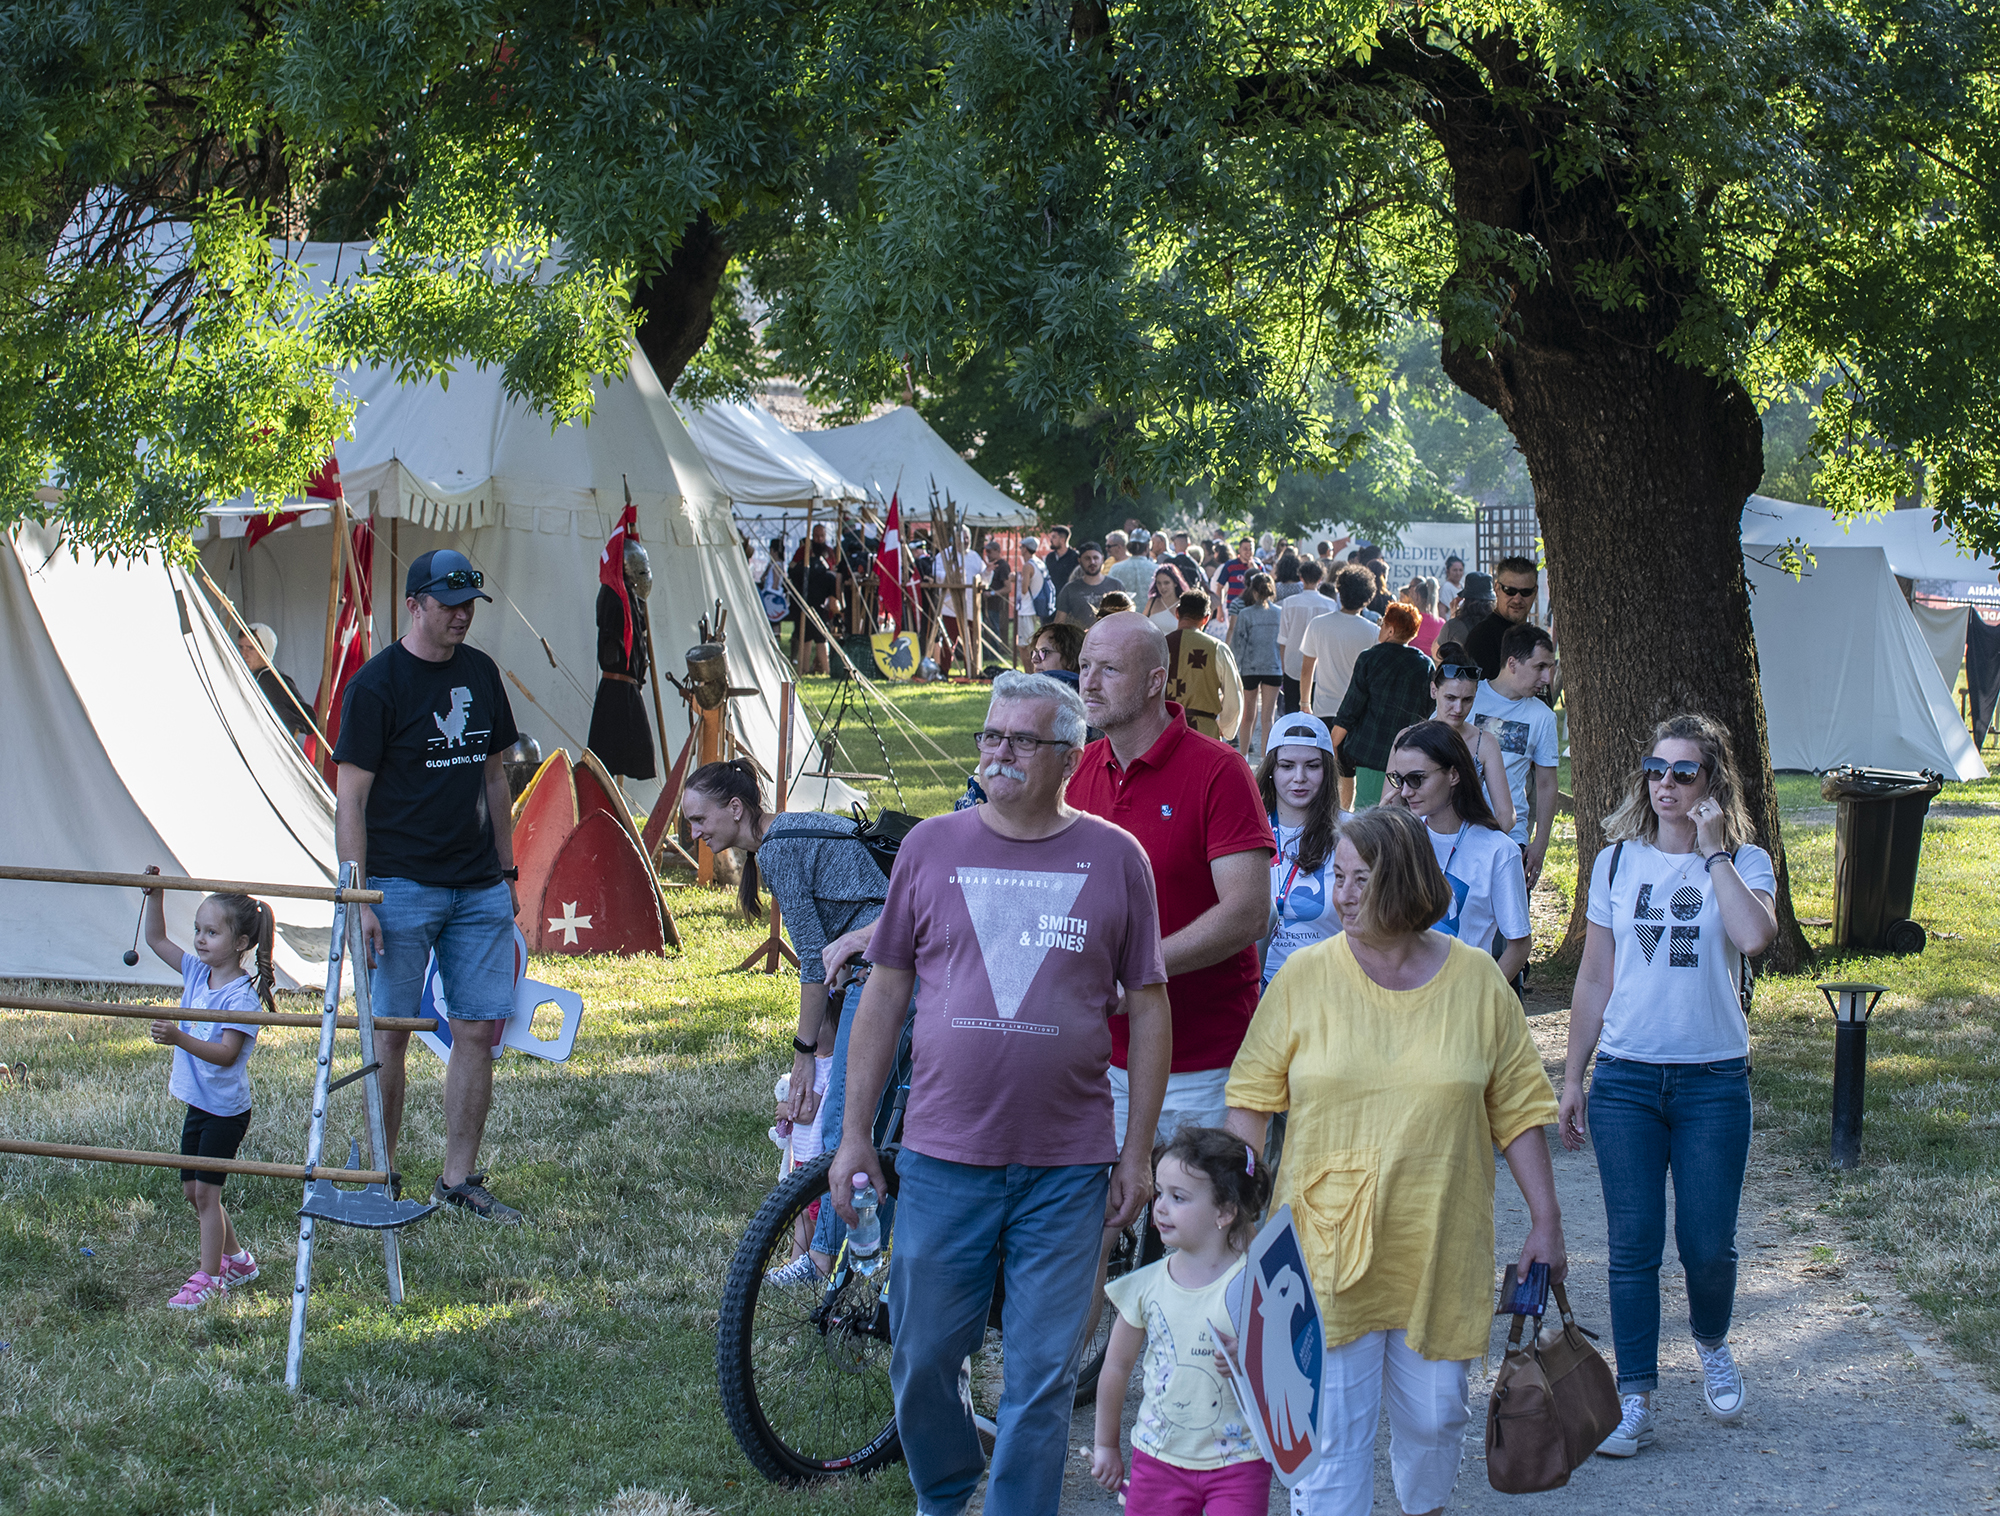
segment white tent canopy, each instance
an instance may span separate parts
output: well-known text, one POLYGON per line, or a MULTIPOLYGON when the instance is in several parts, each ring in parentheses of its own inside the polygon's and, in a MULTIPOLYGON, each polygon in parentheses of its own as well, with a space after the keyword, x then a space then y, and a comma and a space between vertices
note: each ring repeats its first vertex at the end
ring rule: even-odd
POLYGON ((714 402, 702 405, 675 405, 701 456, 732 503, 737 521, 802 521, 809 510, 827 520, 842 503, 855 507, 868 500, 868 491, 849 479, 763 408, 747 402, 714 402))
MULTIPOLYGON (((279 725, 206 597, 185 574, 150 557, 121 565, 77 560, 52 528, 25 527, 0 543, 0 710, 7 712, 10 750, 0 801, 0 857, 16 865, 134 873, 155 862, 172 875, 319 886, 335 881, 333 798, 279 725)), ((0 881, 0 976, 178 985, 181 978, 141 944, 138 966, 123 966, 140 904, 137 891, 0 881)), ((273 897, 279 931, 273 954, 280 986, 322 985, 332 905, 273 897)), ((198 894, 171 892, 165 906, 169 936, 189 948, 198 894)))
POLYGON ((1821 771, 1843 764, 1910 770, 1929 768, 1961 781, 1987 774, 1925 638, 1891 573, 1889 560, 1880 547, 1816 547, 1817 562, 1799 580, 1746 554, 1745 569, 1753 590, 1752 609, 1773 768, 1821 771))
POLYGON ((928 517, 933 489, 941 503, 949 496, 963 525, 987 528, 1019 528, 1034 524, 1033 513, 998 490, 944 441, 911 407, 903 406, 864 423, 796 435, 842 473, 867 489, 878 506, 885 510, 893 494, 899 496, 904 521, 928 517))
POLYGON ((1814 548, 1874 547, 1882 550, 1893 573, 1906 579, 1939 583, 1992 582, 1995 569, 1959 548, 1950 533, 1934 526, 1932 512, 1922 509, 1896 510, 1844 524, 1823 508, 1752 495, 1742 515, 1742 540, 1746 545, 1773 546, 1798 538, 1814 548))
MULTIPOLYGON (((376 520, 372 646, 378 649, 401 629, 404 571, 417 554, 441 545, 456 548, 485 573, 494 604, 479 604, 470 642, 495 658, 508 680, 517 724, 549 753, 559 744, 579 753, 587 737, 597 678, 595 612, 598 558, 630 490, 656 578, 648 604, 662 673, 682 673, 683 652, 698 640, 697 622, 719 602, 725 610, 731 682, 757 692, 729 701, 730 731, 769 773, 776 763, 779 688, 792 675, 768 629, 723 491, 694 445, 643 355, 633 345, 624 374, 601 377, 591 421, 552 428, 547 418, 506 395, 498 370, 459 372, 450 381, 399 384, 392 369, 366 369, 340 377, 359 404, 353 438, 336 448, 345 499, 353 517, 376 520)), ((324 510, 244 548, 245 507, 211 512, 212 537, 200 547, 204 564, 249 620, 267 622, 280 634, 275 662, 311 699, 320 682, 329 590, 331 541, 324 510)), ((793 786, 791 808, 846 804, 856 794, 838 782, 807 781, 793 786)), ((686 710, 665 680, 667 744, 657 766, 663 776, 687 734, 686 710)), ((803 706, 794 703, 794 770, 819 768, 803 706)), ((307 249, 323 270, 358 262, 354 248, 307 249)), ((627 782, 627 794, 642 811, 659 791, 658 780, 627 782)))

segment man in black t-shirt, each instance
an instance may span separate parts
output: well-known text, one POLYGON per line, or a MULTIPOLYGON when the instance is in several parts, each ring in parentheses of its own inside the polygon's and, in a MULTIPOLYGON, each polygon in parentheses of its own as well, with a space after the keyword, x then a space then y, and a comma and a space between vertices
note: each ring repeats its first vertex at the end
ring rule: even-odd
POLYGON ((1054 590, 1060 592, 1078 565, 1080 554, 1070 546, 1071 531, 1067 525, 1056 525, 1048 530, 1049 546, 1044 566, 1054 590))
MULTIPOLYGON (((384 892, 381 908, 359 907, 369 950, 374 1011, 381 1016, 416 1017, 427 963, 434 951, 452 1047, 445 1080, 446 1154, 432 1198, 486 1219, 516 1224, 521 1213, 494 1200, 474 1169, 492 1095, 492 1048, 513 1005, 515 895, 510 792, 501 757, 519 738, 498 668, 489 656, 464 644, 484 578, 461 553, 438 549, 415 558, 406 579, 407 634, 367 662, 347 687, 334 757, 338 766, 336 836, 340 860, 358 863, 368 888, 384 892)), ((388 1150, 380 1166, 392 1168, 405 1100, 408 1032, 375 1032, 388 1150)))

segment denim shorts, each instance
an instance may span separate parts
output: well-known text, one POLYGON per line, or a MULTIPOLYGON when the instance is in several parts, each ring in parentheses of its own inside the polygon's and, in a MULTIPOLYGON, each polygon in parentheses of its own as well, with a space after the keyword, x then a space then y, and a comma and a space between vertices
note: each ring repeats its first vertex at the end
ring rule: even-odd
POLYGON ((434 950, 451 1021, 493 1021, 512 1015, 514 994, 514 922, 510 889, 505 881, 470 889, 428 886, 407 879, 371 877, 367 887, 383 892, 384 900, 374 908, 385 941, 370 979, 375 1015, 416 1017, 419 1013, 423 975, 434 950))

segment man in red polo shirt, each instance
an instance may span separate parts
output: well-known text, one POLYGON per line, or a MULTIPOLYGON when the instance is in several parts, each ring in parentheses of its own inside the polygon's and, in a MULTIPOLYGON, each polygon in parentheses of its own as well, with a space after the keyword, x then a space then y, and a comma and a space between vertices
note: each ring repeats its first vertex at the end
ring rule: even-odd
MULTIPOLYGON (((1121 826, 1137 838, 1154 868, 1173 1029, 1173 1058, 1157 1139, 1165 1143, 1178 1125, 1223 1125, 1228 1071, 1256 1008, 1260 974, 1255 944, 1266 930, 1269 910, 1269 864, 1276 844, 1252 775, 1235 748, 1191 729, 1180 706, 1164 699, 1169 657, 1164 635, 1146 617, 1126 611, 1101 619, 1088 631, 1079 660, 1080 689, 1089 721, 1106 735, 1087 746, 1065 792, 1068 804, 1121 826)), ((1113 1017, 1111 1075, 1117 1132, 1125 1127, 1127 1023, 1113 1017)))

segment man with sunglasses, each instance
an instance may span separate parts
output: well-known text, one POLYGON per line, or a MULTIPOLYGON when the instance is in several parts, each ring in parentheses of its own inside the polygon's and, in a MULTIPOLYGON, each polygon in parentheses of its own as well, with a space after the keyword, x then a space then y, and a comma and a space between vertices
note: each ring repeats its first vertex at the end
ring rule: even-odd
POLYGON ((1489 681, 1499 676, 1504 659, 1500 641, 1512 628, 1527 623, 1538 596, 1538 571, 1533 559, 1511 555, 1501 560, 1495 570, 1494 585, 1495 598, 1492 611, 1470 631, 1465 640, 1466 649, 1489 681))
MULTIPOLYGON (((380 907, 360 906, 376 1015, 416 1017, 427 963, 434 951, 447 1004, 452 1049, 445 1078, 446 1151, 432 1198, 486 1220, 518 1224, 521 1213, 495 1200, 474 1170, 492 1095, 492 1045, 513 1008, 515 904, 510 791, 501 756, 520 739, 499 670, 489 656, 465 644, 476 601, 485 599, 483 576, 461 552, 445 549, 420 554, 406 577, 407 633, 368 661, 347 686, 337 730, 336 841, 340 860, 357 864, 368 888, 384 892, 380 907)), ((389 1167, 394 1163, 405 1099, 408 1032, 376 1031, 389 1167)))
POLYGON ((1515 824, 1509 836, 1524 849, 1524 867, 1529 890, 1536 886, 1550 841, 1558 788, 1559 742, 1554 712, 1537 694, 1551 679, 1555 663, 1554 644, 1546 631, 1529 623, 1512 627, 1502 639, 1502 665, 1498 674, 1479 687, 1470 716, 1473 724, 1496 735, 1504 761, 1515 812, 1515 824), (1530 814, 1533 818, 1532 839, 1529 830, 1530 814))

